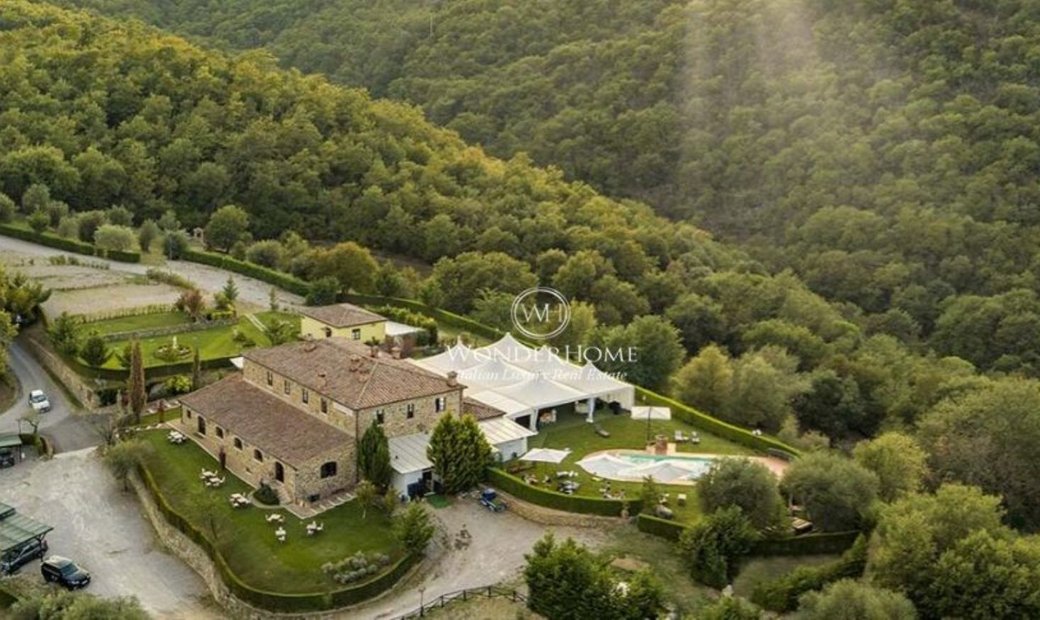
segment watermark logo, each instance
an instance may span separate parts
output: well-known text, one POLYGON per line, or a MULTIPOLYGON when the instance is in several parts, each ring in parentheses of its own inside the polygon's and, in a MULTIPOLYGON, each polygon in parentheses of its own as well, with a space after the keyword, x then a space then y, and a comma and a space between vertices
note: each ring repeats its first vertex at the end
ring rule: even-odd
POLYGON ((513 325, 519 332, 532 339, 539 340, 548 340, 562 333, 567 327, 571 318, 571 310, 567 298, 554 288, 538 286, 525 290, 514 298, 511 308, 511 317, 513 325))

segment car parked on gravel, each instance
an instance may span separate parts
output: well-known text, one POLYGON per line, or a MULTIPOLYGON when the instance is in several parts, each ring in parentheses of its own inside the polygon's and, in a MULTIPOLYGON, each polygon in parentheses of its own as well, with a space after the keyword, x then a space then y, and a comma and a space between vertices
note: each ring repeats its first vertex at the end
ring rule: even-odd
POLYGON ((90 573, 77 565, 70 559, 57 555, 46 558, 42 563, 41 572, 45 581, 57 583, 71 590, 86 587, 91 581, 90 573))
POLYGON ((24 565, 36 559, 43 558, 49 548, 46 540, 35 539, 18 548, 10 551, 4 555, 0 562, 0 574, 12 574, 16 572, 24 565))
POLYGON ((48 399, 42 390, 34 390, 30 391, 28 400, 30 405, 35 412, 40 413, 50 412, 51 408, 51 405, 48 399))

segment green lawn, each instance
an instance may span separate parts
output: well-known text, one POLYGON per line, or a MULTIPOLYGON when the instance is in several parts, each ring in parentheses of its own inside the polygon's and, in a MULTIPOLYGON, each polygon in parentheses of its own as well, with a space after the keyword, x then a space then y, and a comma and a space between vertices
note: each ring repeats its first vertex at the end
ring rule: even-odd
POLYGON ((190 319, 185 313, 170 311, 103 320, 86 323, 81 327, 81 332, 88 333, 95 331, 103 335, 174 326, 190 323, 190 319))
POLYGON ((601 552, 610 557, 627 557, 637 559, 649 564, 654 574, 661 583, 665 592, 665 599, 675 605, 680 617, 688 617, 713 599, 715 594, 712 589, 697 582, 690 577, 680 555, 675 551, 676 543, 666 539, 641 532, 632 526, 613 529, 609 540, 601 552))
MULTIPOLYGON (((602 497, 600 490, 604 483, 595 480, 575 463, 591 453, 611 449, 643 449, 647 444, 648 429, 646 421, 633 421, 626 412, 616 416, 609 410, 596 411, 595 419, 599 425, 611 434, 606 438, 596 435, 594 426, 585 422, 584 417, 567 408, 558 408, 558 422, 544 426, 538 436, 529 439, 529 448, 540 447, 571 450, 571 454, 559 465, 540 463, 533 469, 536 475, 563 470, 570 470, 579 473, 577 480, 581 486, 576 494, 593 497, 602 497)), ((649 437, 662 433, 672 439, 675 430, 680 429, 687 433, 696 430, 702 439, 699 445, 683 446, 681 452, 695 454, 755 455, 754 451, 710 434, 677 420, 655 420, 650 422, 649 437)), ((662 491, 672 494, 669 506, 674 512, 678 521, 693 522, 700 516, 695 485, 660 485, 662 491), (679 493, 687 494, 687 506, 679 507, 674 499, 679 493)), ((610 481, 612 492, 624 491, 626 497, 637 498, 643 483, 610 481)))
POLYGON ((757 584, 761 582, 776 579, 787 574, 799 566, 816 566, 837 560, 841 555, 833 555, 778 556, 768 557, 755 557, 749 560, 744 564, 734 582, 734 593, 740 596, 749 597, 757 584))
POLYGON ((301 320, 300 314, 277 311, 265 311, 256 313, 255 316, 269 329, 273 326, 276 321, 288 321, 295 324, 298 331, 301 320))
MULTIPOLYGON (((203 360, 220 359, 237 356, 248 346, 234 338, 236 330, 253 342, 255 347, 265 347, 271 344, 266 335, 258 329, 246 318, 242 317, 235 326, 220 326, 175 335, 178 345, 200 349, 200 355, 203 360)), ((160 336, 140 340, 145 367, 161 366, 176 363, 190 362, 192 358, 190 355, 174 362, 157 359, 154 354, 159 347, 169 344, 174 336, 160 336)), ((111 351, 119 351, 129 342, 121 340, 109 343, 111 351)), ((105 363, 104 368, 121 368, 119 361, 114 356, 105 363)))
POLYGON ((208 489, 198 480, 201 468, 216 469, 217 461, 191 441, 175 447, 166 441, 166 430, 141 432, 142 439, 155 448, 148 458, 153 477, 172 507, 194 523, 199 524, 200 512, 193 500, 193 494, 211 494, 219 498, 220 516, 227 524, 225 538, 219 546, 231 569, 247 584, 255 588, 284 593, 306 593, 335 590, 343 587, 326 576, 319 567, 326 562, 340 560, 359 551, 388 553, 395 561, 403 555, 403 550, 393 538, 388 518, 371 508, 364 520, 356 500, 319 515, 316 519, 324 524, 324 532, 314 537, 306 536, 305 523, 283 510, 276 511, 285 517, 284 527, 288 534, 286 543, 277 542, 274 533, 277 525, 265 523, 264 517, 272 511, 251 507, 233 510, 226 499, 232 492, 249 493, 252 488, 228 473, 226 485, 219 489, 208 489))

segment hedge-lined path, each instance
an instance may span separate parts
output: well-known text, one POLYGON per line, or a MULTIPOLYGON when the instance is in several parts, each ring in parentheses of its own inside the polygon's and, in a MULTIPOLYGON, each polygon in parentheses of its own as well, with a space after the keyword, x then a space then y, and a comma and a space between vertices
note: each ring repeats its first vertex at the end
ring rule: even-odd
POLYGON ((451 592, 511 580, 519 576, 525 563, 524 556, 546 532, 553 532, 559 541, 569 537, 596 548, 606 542, 608 533, 602 529, 548 526, 528 521, 511 512, 492 513, 481 507, 474 498, 454 499, 449 507, 430 510, 442 526, 431 547, 430 556, 417 572, 381 598, 343 614, 341 618, 391 618, 419 607, 420 603, 419 587, 425 588, 423 599, 428 602, 451 592), (454 543, 456 536, 463 527, 471 534, 471 541, 467 547, 457 548, 454 543))
MULTIPOLYGON (((20 512, 55 527, 47 537, 51 552, 72 558, 92 572, 92 582, 85 592, 105 597, 134 595, 157 620, 210 620, 224 617, 214 606, 201 579, 185 565, 158 545, 151 527, 142 515, 132 493, 124 493, 92 449, 59 454, 54 459, 28 461, 6 470, 0 478, 0 501, 13 505, 20 512)), ((42 582, 38 560, 20 569, 22 573, 42 582)))
MULTIPOLYGON (((271 285, 256 279, 205 265, 183 261, 168 261, 160 268, 178 274, 190 280, 206 292, 213 293, 220 291, 225 284, 229 275, 233 276, 239 291, 239 300, 258 307, 266 309, 269 305, 269 296, 271 285)), ((61 255, 75 256, 72 253, 5 236, 0 235, 0 253, 15 253, 30 257, 45 257, 61 255)), ((141 264, 117 262, 97 257, 84 257, 76 255, 79 259, 108 264, 111 271, 140 275, 144 275, 150 266, 141 264)), ((277 293, 278 303, 283 307, 293 307, 301 305, 304 301, 301 297, 279 289, 277 293)))

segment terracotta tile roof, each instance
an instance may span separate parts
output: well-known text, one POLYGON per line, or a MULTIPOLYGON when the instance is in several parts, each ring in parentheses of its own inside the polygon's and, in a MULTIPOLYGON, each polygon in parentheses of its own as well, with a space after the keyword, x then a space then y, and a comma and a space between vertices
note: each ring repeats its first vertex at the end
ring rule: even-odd
POLYGON ((479 421, 491 419, 506 415, 503 411, 475 400, 467 396, 463 398, 463 413, 473 415, 479 421))
POLYGON ((215 433, 213 425, 218 425, 269 455, 291 465, 300 465, 333 449, 341 448, 345 452, 353 446, 354 440, 351 435, 300 410, 289 403, 246 381, 239 372, 218 382, 182 397, 180 402, 206 419, 208 432, 215 433))
POLYGON ((333 304, 335 305, 303 307, 299 308, 299 312, 304 315, 336 328, 341 328, 373 323, 387 320, 382 316, 355 305, 347 303, 333 304))
POLYGON ((393 358, 385 353, 372 357, 368 346, 343 338, 328 338, 310 341, 296 342, 271 348, 247 350, 244 354, 245 359, 286 377, 355 411, 406 400, 443 394, 461 390, 464 386, 448 387, 446 379, 416 366, 405 360, 393 358))

